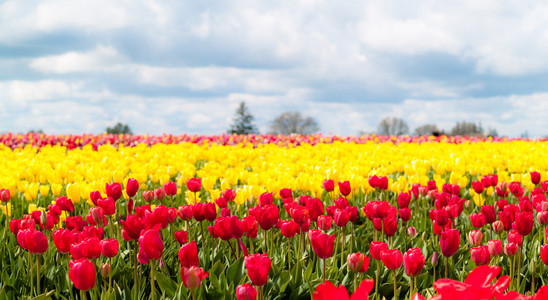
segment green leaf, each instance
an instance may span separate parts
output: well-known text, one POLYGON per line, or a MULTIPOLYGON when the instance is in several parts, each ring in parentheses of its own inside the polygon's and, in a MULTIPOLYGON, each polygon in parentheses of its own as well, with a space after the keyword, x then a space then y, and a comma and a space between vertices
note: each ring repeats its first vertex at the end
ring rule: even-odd
POLYGON ((173 298, 177 289, 177 283, 175 282, 169 277, 159 272, 155 274, 156 280, 158 283, 163 292, 165 292, 168 297, 173 298))
POLYGON ((233 283, 236 285, 239 283, 243 275, 242 273, 243 269, 243 258, 241 258, 237 260, 230 266, 229 267, 226 272, 226 276, 228 283, 233 283))

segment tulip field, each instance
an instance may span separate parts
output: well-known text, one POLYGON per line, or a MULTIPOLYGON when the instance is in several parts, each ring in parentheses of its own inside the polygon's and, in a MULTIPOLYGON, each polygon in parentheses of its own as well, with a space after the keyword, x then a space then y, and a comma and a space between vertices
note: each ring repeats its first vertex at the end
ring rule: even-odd
POLYGON ((0 138, 0 299, 423 299, 548 299, 548 140, 451 137, 391 137, 368 135, 360 137, 244 135, 196 136, 2 134, 0 138))

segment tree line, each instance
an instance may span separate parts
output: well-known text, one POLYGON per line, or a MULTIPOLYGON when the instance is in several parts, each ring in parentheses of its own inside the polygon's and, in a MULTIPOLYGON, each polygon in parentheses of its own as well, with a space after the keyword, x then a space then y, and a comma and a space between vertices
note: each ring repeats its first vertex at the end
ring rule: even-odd
MULTIPOLYGON (((376 132, 371 132, 379 135, 396 136, 406 135, 425 136, 432 136, 447 135, 454 136, 458 135, 473 136, 499 136, 495 128, 489 128, 485 131, 480 122, 478 123, 463 121, 457 122, 452 129, 447 132, 430 123, 419 126, 411 132, 409 127, 406 121, 400 118, 394 117, 385 117, 378 123, 376 132)), ((320 131, 319 123, 313 118, 309 116, 303 116, 300 112, 294 111, 287 111, 282 113, 270 122, 267 134, 278 134, 285 135, 296 134, 307 135, 316 133, 320 131)), ((258 134, 259 132, 255 124, 255 119, 249 110, 245 102, 241 102, 238 107, 233 118, 233 121, 227 131, 230 134, 258 134)), ((106 132, 110 134, 133 134, 128 124, 118 123, 111 127, 107 127, 106 132)), ((358 132, 360 136, 369 132, 358 132)))

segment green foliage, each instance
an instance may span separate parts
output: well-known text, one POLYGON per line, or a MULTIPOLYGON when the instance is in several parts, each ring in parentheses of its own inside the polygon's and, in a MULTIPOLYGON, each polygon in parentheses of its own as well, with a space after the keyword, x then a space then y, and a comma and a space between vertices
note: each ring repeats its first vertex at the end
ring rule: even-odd
POLYGON ((234 134, 243 134, 241 135, 258 133, 258 131, 254 124, 254 117, 249 111, 245 103, 246 102, 241 102, 237 110, 231 126, 227 133, 234 134))
POLYGON ((117 124, 112 127, 107 127, 106 132, 106 133, 111 134, 132 134, 132 132, 130 128, 127 124, 123 124, 119 122, 117 124))

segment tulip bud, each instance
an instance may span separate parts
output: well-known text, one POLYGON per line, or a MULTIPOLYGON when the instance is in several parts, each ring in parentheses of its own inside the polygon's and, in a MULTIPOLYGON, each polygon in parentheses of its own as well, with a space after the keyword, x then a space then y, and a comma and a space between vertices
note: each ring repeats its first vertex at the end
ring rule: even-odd
POLYGON ((530 262, 529 267, 529 271, 533 274, 535 274, 536 268, 535 260, 533 258, 530 262))
POLYGON ((242 285, 238 285, 236 289, 236 294, 237 300, 256 300, 257 296, 257 292, 255 287, 249 283, 246 283, 242 285))
POLYGON ((473 230, 469 232, 468 239, 472 247, 476 247, 480 245, 481 245, 482 240, 483 236, 482 232, 478 230, 473 230))
POLYGON ((109 263, 104 263, 101 265, 100 272, 102 277, 105 278, 109 277, 109 276, 111 273, 111 267, 109 263))
POLYGON ((492 226, 493 230, 496 234, 500 234, 504 229, 504 223, 502 221, 498 220, 494 222, 493 221, 492 226))
POLYGON ((350 270, 354 272, 356 272, 360 270, 363 264, 366 256, 361 253, 352 253, 347 255, 347 265, 350 270))
POLYGON ((548 223, 548 211, 541 211, 537 214, 536 218, 539 224, 543 225, 547 225, 548 223))
POLYGON ((466 200, 465 203, 465 208, 468 210, 470 208, 471 202, 470 200, 466 200))
POLYGON ((499 256, 501 252, 501 241, 499 240, 490 240, 487 245, 488 245, 489 252, 491 256, 499 256))
POLYGON ((412 238, 413 238, 417 235, 417 231, 415 227, 408 227, 407 230, 408 235, 412 238))
POLYGON ((40 222, 42 225, 46 225, 47 223, 47 216, 45 212, 41 212, 40 222))
POLYGON ((164 263, 163 258, 160 258, 159 264, 159 268, 162 269, 164 269, 164 263))
POLYGON ((434 252, 431 258, 431 262, 433 267, 436 267, 437 266, 439 261, 438 254, 437 252, 434 252))
POLYGON ((1 202, 8 202, 10 199, 10 193, 9 189, 4 189, 0 190, 0 198, 1 202))

